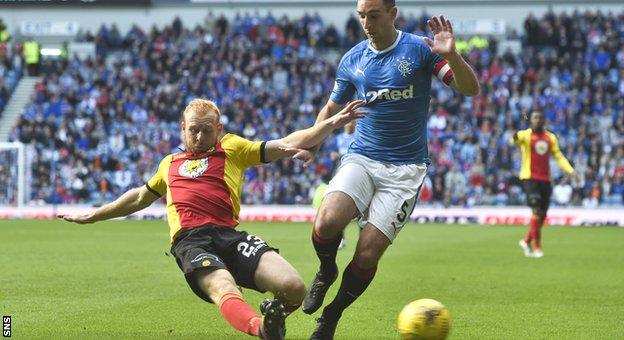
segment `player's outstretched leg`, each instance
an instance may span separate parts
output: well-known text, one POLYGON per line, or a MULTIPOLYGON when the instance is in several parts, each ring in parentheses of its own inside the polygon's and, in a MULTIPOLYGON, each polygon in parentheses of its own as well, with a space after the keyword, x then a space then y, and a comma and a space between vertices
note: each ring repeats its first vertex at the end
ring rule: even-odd
POLYGON ((247 304, 245 302, 240 294, 232 293, 223 296, 218 303, 220 312, 225 320, 234 328, 240 331, 253 336, 259 336, 260 327, 262 320, 258 314, 247 304))
POLYGON ((261 255, 257 268, 254 275, 254 282, 259 291, 271 291, 274 295, 276 299, 263 301, 260 305, 260 309, 263 315, 262 324, 260 331, 260 338, 265 339, 283 339, 286 332, 285 320, 287 316, 298 308, 301 304, 304 296, 306 292, 304 283, 301 277, 295 269, 280 255, 274 251, 267 251, 261 255))
POLYGON ((337 252, 341 239, 341 234, 346 226, 358 213, 356 206, 351 197, 344 193, 336 191, 328 193, 323 200, 315 221, 312 236, 312 242, 317 255, 320 261, 320 267, 314 278, 304 299, 302 308, 305 313, 312 314, 321 307, 327 291, 336 279, 338 274, 338 268, 336 264, 336 258, 337 252))
POLYGON ((216 302, 223 317, 232 327, 240 331, 253 336, 258 336, 262 320, 255 310, 245 302, 230 272, 224 269, 211 270, 209 268, 196 270, 193 274, 197 284, 190 286, 199 296, 208 301, 216 302))
MULTIPOLYGON (((206 236, 215 237, 220 235, 214 234, 214 229, 206 227, 207 228, 193 229, 192 233, 188 232, 185 237, 175 243, 171 250, 180 268, 185 274, 186 280, 193 292, 204 301, 216 304, 223 318, 235 329, 253 336, 258 336, 262 319, 254 309, 245 302, 238 287, 237 281, 234 277, 235 273, 231 272, 217 253, 206 249, 212 247, 211 241, 206 241, 206 236)), ((227 229, 227 232, 236 237, 245 236, 231 229, 227 229)))

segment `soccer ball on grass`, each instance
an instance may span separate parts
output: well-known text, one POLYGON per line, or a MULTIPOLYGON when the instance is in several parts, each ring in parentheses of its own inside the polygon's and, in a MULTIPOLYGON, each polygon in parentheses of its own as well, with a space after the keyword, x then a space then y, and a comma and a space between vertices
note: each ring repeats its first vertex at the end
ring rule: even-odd
POLYGON ((433 339, 445 339, 449 333, 450 327, 450 314, 447 308, 438 301, 430 299, 420 299, 410 303, 403 308, 398 317, 398 331, 402 340, 433 339))

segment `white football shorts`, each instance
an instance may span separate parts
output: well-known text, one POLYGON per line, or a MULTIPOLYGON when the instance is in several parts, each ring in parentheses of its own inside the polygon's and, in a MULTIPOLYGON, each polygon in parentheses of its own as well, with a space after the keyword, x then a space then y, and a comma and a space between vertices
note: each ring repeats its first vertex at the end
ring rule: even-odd
POLYGON ((346 154, 342 159, 338 171, 329 184, 325 194, 337 191, 344 192, 353 199, 361 215, 359 223, 364 226, 368 221, 388 237, 391 243, 403 226, 407 223, 416 203, 419 192, 426 176, 427 164, 412 164, 398 165, 388 164, 376 161, 359 154, 346 154))

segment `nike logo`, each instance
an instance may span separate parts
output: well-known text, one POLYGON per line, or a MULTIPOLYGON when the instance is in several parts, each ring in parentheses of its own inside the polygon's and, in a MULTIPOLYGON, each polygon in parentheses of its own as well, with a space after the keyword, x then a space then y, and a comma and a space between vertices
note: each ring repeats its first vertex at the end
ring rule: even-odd
POLYGON ((359 68, 356 68, 356 76, 359 72, 360 73, 363 75, 361 76, 365 76, 365 75, 364 71, 359 68))

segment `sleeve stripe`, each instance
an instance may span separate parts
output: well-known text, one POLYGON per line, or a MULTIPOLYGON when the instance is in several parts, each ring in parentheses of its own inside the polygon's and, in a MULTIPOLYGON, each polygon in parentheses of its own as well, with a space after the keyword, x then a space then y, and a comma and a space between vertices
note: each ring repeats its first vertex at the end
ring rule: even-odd
POLYGON ((148 183, 145 184, 145 185, 148 190, 149 191, 151 192, 158 197, 160 197, 163 195, 159 193, 155 190, 150 187, 148 183))
POLYGON ((446 75, 450 72, 452 75, 452 71, 449 65, 447 64, 446 64, 440 68, 440 69, 436 74, 437 77, 441 80, 443 80, 446 75))
POLYGON ((452 70, 449 70, 444 76, 442 80, 446 85, 450 85, 452 82, 454 78, 454 74, 453 74, 452 70))
POLYGON ((447 61, 443 59, 444 60, 442 60, 435 64, 433 72, 437 76, 439 72, 443 67, 447 65, 447 61))
POLYGON ((263 141, 260 146, 260 159, 261 163, 267 163, 266 159, 265 150, 266 145, 266 141, 263 141))

